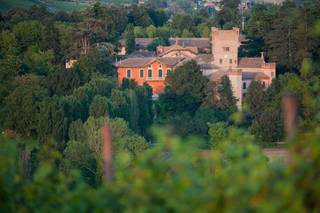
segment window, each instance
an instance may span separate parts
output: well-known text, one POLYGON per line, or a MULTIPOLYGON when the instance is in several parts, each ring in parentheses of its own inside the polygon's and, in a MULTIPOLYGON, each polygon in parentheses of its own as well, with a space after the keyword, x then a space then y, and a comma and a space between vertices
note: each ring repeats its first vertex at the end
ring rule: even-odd
POLYGON ((243 82, 243 89, 246 89, 247 85, 246 86, 246 82, 243 82))
POLYGON ((162 65, 160 63, 159 67, 162 68, 162 65))
POLYGON ((131 71, 132 70, 128 69, 126 75, 127 78, 131 78, 131 71))
POLYGON ((232 59, 229 59, 229 63, 232 64, 232 59))
POLYGON ((167 69, 167 74, 168 76, 171 72, 171 69, 167 69))
POLYGON ((150 69, 148 69, 148 78, 152 78, 152 70, 150 69))
POLYGON ((227 52, 231 51, 230 50, 230 47, 223 47, 223 50, 227 52))
POLYGON ((158 72, 158 77, 161 78, 163 77, 162 73, 163 75, 162 70, 163 69, 159 69, 158 72))
POLYGON ((140 78, 143 78, 144 76, 144 71, 145 70, 141 69, 139 74, 140 78))
POLYGON ((265 89, 266 85, 266 84, 263 80, 262 84, 265 89))
POLYGON ((223 59, 222 59, 219 60, 221 65, 223 63, 223 59))

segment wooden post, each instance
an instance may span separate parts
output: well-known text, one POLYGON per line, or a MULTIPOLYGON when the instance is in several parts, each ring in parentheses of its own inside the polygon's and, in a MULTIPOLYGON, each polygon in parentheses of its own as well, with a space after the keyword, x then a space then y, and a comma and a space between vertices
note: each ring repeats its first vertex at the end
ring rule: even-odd
POLYGON ((112 135, 110 126, 107 122, 102 128, 101 130, 102 142, 102 150, 103 160, 104 172, 104 176, 105 180, 109 182, 112 181, 113 175, 112 160, 113 156, 112 149, 112 135))
POLYGON ((285 95, 282 99, 282 109, 284 116, 284 125, 287 137, 288 138, 292 138, 290 137, 294 136, 298 121, 298 100, 296 96, 294 95, 285 95))

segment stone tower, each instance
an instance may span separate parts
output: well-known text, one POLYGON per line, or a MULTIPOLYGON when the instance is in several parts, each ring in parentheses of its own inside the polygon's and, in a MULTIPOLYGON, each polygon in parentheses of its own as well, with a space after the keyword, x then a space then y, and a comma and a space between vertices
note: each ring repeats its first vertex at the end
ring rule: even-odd
POLYGON ((230 68, 236 68, 238 65, 238 49, 240 45, 240 29, 235 27, 231 30, 220 30, 217 28, 213 27, 212 30, 212 41, 211 39, 212 44, 213 64, 221 68, 222 69, 226 70, 230 68))

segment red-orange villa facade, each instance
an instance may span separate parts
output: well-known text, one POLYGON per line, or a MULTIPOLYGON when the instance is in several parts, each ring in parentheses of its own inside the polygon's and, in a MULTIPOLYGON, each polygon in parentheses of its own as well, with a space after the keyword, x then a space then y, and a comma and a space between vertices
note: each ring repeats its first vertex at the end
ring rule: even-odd
POLYGON ((180 65, 184 59, 180 58, 170 57, 160 58, 162 57, 149 57, 145 58, 141 57, 142 58, 129 58, 117 64, 118 72, 118 81, 120 85, 124 78, 132 79, 140 85, 147 83, 153 88, 153 94, 159 94, 163 92, 165 85, 165 79, 169 72, 173 71, 176 67, 180 65))
POLYGON ((242 58, 238 57, 238 50, 244 39, 240 32, 239 28, 234 28, 231 30, 220 30, 216 28, 212 28, 211 35, 211 53, 200 51, 203 49, 203 38, 189 38, 189 43, 187 38, 183 38, 183 45, 179 44, 178 38, 175 44, 168 47, 158 46, 154 57, 138 57, 129 55, 127 59, 118 62, 116 65, 118 73, 118 82, 121 83, 124 78, 132 79, 140 85, 147 83, 153 88, 153 94, 157 96, 163 92, 165 87, 165 79, 168 73, 190 60, 195 60, 199 66, 204 76, 207 76, 209 80, 215 81, 219 81, 222 76, 228 76, 231 82, 234 96, 238 99, 238 108, 241 109, 243 97, 246 93, 249 86, 252 81, 259 81, 267 88, 276 76, 276 64, 266 62, 263 53, 258 57, 246 57, 242 58), (184 45, 186 42, 188 46, 184 45), (200 43, 202 46, 198 46, 200 43))

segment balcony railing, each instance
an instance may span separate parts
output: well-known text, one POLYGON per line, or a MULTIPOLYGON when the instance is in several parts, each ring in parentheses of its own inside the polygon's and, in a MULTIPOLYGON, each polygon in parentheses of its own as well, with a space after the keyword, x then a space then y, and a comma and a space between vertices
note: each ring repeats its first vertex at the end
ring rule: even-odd
POLYGON ((163 80, 166 78, 164 77, 147 77, 147 80, 163 80))

